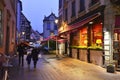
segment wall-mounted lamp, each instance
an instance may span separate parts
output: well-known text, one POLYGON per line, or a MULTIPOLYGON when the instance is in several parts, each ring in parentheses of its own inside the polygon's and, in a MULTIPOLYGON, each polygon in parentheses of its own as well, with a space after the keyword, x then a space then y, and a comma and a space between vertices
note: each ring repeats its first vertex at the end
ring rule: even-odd
POLYGON ((26 34, 24 33, 26 32, 22 32, 22 35, 26 34))
POLYGON ((55 23, 57 24, 58 23, 58 19, 55 19, 55 23))
POLYGON ((93 24, 92 20, 91 22, 90 20, 89 24, 93 24))

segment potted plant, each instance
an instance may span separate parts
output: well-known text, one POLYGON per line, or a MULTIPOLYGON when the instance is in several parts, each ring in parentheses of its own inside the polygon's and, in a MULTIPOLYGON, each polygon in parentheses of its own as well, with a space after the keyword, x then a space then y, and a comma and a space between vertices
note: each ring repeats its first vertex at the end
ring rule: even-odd
POLYGON ((109 64, 107 67, 107 72, 112 73, 116 72, 115 71, 115 65, 113 64, 109 64))

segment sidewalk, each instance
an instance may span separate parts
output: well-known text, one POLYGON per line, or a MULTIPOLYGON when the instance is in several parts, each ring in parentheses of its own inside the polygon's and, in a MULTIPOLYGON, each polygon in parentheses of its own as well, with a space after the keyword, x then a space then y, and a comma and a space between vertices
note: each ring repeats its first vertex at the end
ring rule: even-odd
MULTIPOLYGON (((34 70, 33 65, 32 63, 29 71, 26 63, 26 60, 24 64, 25 64, 24 67, 20 67, 16 66, 10 70, 10 78, 11 76, 10 80, 120 80, 120 72, 110 73, 106 72, 106 69, 96 65, 87 63, 85 62, 83 62, 79 60, 65 57, 66 58, 62 58, 60 59, 56 58, 56 55, 41 55, 43 56, 39 59, 36 70, 34 70)), ((17 62, 16 60, 16 65, 17 63, 17 62)), ((17 60, 17 58, 15 59, 17 60)))

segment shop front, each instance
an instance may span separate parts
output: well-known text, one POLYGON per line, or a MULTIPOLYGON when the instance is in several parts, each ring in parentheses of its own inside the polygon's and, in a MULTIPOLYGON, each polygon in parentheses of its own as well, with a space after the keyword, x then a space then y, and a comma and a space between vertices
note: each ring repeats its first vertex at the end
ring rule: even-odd
POLYGON ((72 57, 78 59, 82 61, 88 62, 98 65, 102 66, 103 64, 103 44, 102 46, 103 40, 103 24, 101 20, 101 17, 97 17, 99 18, 95 18, 94 20, 90 21, 83 26, 81 26, 81 27, 77 29, 77 31, 71 33, 71 41, 70 39, 71 43, 71 51, 72 57))

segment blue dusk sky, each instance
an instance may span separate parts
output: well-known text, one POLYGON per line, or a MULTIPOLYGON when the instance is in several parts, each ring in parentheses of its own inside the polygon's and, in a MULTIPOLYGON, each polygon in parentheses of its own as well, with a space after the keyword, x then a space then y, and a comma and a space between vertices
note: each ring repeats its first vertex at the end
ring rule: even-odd
POLYGON ((26 17, 31 23, 32 28, 35 30, 38 30, 41 34, 43 31, 43 22, 44 16, 48 16, 52 13, 51 12, 55 13, 55 14, 58 18, 58 0, 21 0, 22 2, 22 6, 23 10, 22 11, 23 13, 26 17))

